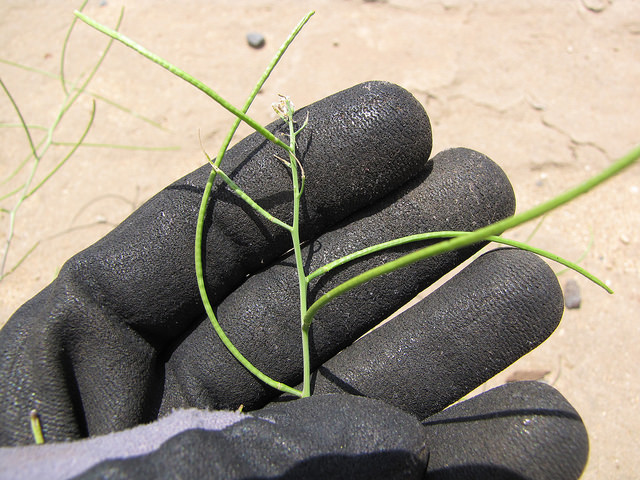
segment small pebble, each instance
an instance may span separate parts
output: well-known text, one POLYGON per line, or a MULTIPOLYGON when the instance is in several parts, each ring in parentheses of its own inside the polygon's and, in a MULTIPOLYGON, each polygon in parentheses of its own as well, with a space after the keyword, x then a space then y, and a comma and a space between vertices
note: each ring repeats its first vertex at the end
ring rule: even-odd
POLYGON ((252 47, 256 49, 258 49, 262 48, 265 44, 265 36, 260 33, 255 32, 251 32, 246 35, 246 36, 248 44, 252 47))
POLYGON ((580 308, 581 302, 581 295, 580 288, 577 282, 573 279, 569 279, 565 284, 564 289, 565 305, 567 309, 576 309, 580 308))

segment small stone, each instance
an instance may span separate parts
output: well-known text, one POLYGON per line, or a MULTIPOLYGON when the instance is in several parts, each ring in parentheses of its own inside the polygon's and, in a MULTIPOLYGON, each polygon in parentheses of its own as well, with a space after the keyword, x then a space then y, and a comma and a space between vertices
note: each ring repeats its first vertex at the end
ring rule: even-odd
POLYGON ((630 243, 630 239, 627 235, 623 234, 620 235, 620 240, 623 244, 627 245, 630 243))
POLYGON ((573 279, 569 279, 565 284, 564 289, 565 305, 567 309, 576 309, 580 308, 581 302, 581 295, 580 288, 577 282, 573 279))
POLYGON ((248 44, 253 48, 258 49, 262 48, 265 44, 266 43, 265 38, 261 33, 255 32, 251 32, 246 35, 246 36, 248 44))

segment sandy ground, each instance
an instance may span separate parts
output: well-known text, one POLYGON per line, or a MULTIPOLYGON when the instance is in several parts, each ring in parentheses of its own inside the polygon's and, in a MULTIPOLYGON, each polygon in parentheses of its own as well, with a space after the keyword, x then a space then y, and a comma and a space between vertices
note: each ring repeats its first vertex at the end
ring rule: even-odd
MULTIPOLYGON (((632 0, 438 1, 399 0, 377 1, 273 1, 195 2, 135 1, 127 2, 122 31, 209 84, 236 104, 241 102, 281 41, 307 11, 315 8, 317 14, 287 54, 251 110, 254 117, 266 124, 275 117, 269 106, 278 92, 289 94, 298 106, 369 79, 391 80, 410 90, 426 107, 434 128, 434 152, 453 146, 467 146, 486 153, 502 166, 515 186, 519 212, 550 197, 605 167, 640 141, 640 4, 632 0), (266 47, 257 51, 246 44, 245 33, 259 31, 266 36, 266 47)), ((190 86, 120 45, 114 46, 88 89, 134 111, 130 115, 98 99, 96 118, 86 142, 180 149, 160 151, 83 147, 19 210, 7 266, 12 266, 38 241, 37 247, 15 271, 0 283, 0 325, 25 301, 51 281, 66 258, 97 240, 159 189, 203 163, 198 140, 198 130, 209 151, 215 151, 232 118, 190 86), (155 121, 162 129, 143 121, 139 115, 155 121)), ((635 478, 640 438, 640 322, 640 255, 640 167, 636 167, 547 218, 532 242, 573 260, 585 255, 582 265, 605 280, 617 292, 612 296, 572 272, 559 276, 562 283, 575 278, 582 292, 582 308, 567 311, 559 328, 547 342, 489 383, 494 386, 514 375, 540 377, 556 386, 580 412, 590 433, 591 454, 584 478, 635 478)), ((79 1, 1 1, 0 6, 0 58, 58 74, 62 43, 79 1)), ((52 125, 64 96, 60 80, 0 62, 0 75, 31 125, 52 125)), ((70 84, 94 64, 106 39, 82 24, 77 26, 66 53, 65 72, 70 84)), ((0 178, 6 178, 29 152, 23 130, 0 128, 0 178)), ((90 115, 90 97, 84 95, 64 117, 53 139, 67 143, 79 138, 90 115)), ((120 13, 121 1, 90 1, 86 13, 112 26, 120 13)), ((34 177, 37 183, 54 167, 70 147, 52 146, 34 177)), ((0 123, 16 123, 16 116, 5 95, 1 95, 0 123)), ((26 168, 13 180, 0 186, 0 195, 15 189, 28 177, 26 168)), ((10 217, 0 212, 0 240, 5 241, 10 217)), ((527 224, 510 235, 524 240, 535 227, 527 224)), ((1 201, 2 208, 13 209, 16 196, 1 201)), ((33 130, 37 142, 46 132, 33 130)))

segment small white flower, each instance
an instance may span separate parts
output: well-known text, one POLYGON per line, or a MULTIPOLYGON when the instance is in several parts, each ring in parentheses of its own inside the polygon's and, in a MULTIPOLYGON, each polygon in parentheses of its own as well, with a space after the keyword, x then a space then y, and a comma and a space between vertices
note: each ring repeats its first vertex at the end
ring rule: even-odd
POLYGON ((288 121, 293 115, 295 108, 293 103, 288 96, 279 94, 280 100, 279 102, 272 103, 272 107, 277 114, 285 121, 288 121))

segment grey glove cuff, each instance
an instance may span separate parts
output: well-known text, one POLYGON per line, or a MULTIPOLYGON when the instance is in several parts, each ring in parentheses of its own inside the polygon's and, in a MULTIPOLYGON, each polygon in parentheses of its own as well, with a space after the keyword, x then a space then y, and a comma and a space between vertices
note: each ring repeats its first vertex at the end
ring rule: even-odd
POLYGON ((296 478, 315 479, 338 478, 423 478, 429 454, 424 441, 424 428, 415 417, 375 400, 344 395, 313 396, 285 404, 276 404, 250 415, 227 412, 210 412, 194 410, 181 410, 152 424, 86 440, 48 445, 0 449, 1 479, 63 479, 78 474, 84 480, 101 478, 152 479, 195 478, 200 479, 296 478))
POLYGON ((122 431, 72 442, 64 442, 16 447, 0 447, 0 479, 15 480, 35 478, 53 480, 70 478, 83 472, 105 460, 117 458, 123 459, 146 454, 158 449, 166 440, 188 429, 220 430, 246 419, 247 415, 226 411, 211 412, 195 409, 177 410, 155 422, 122 431))

